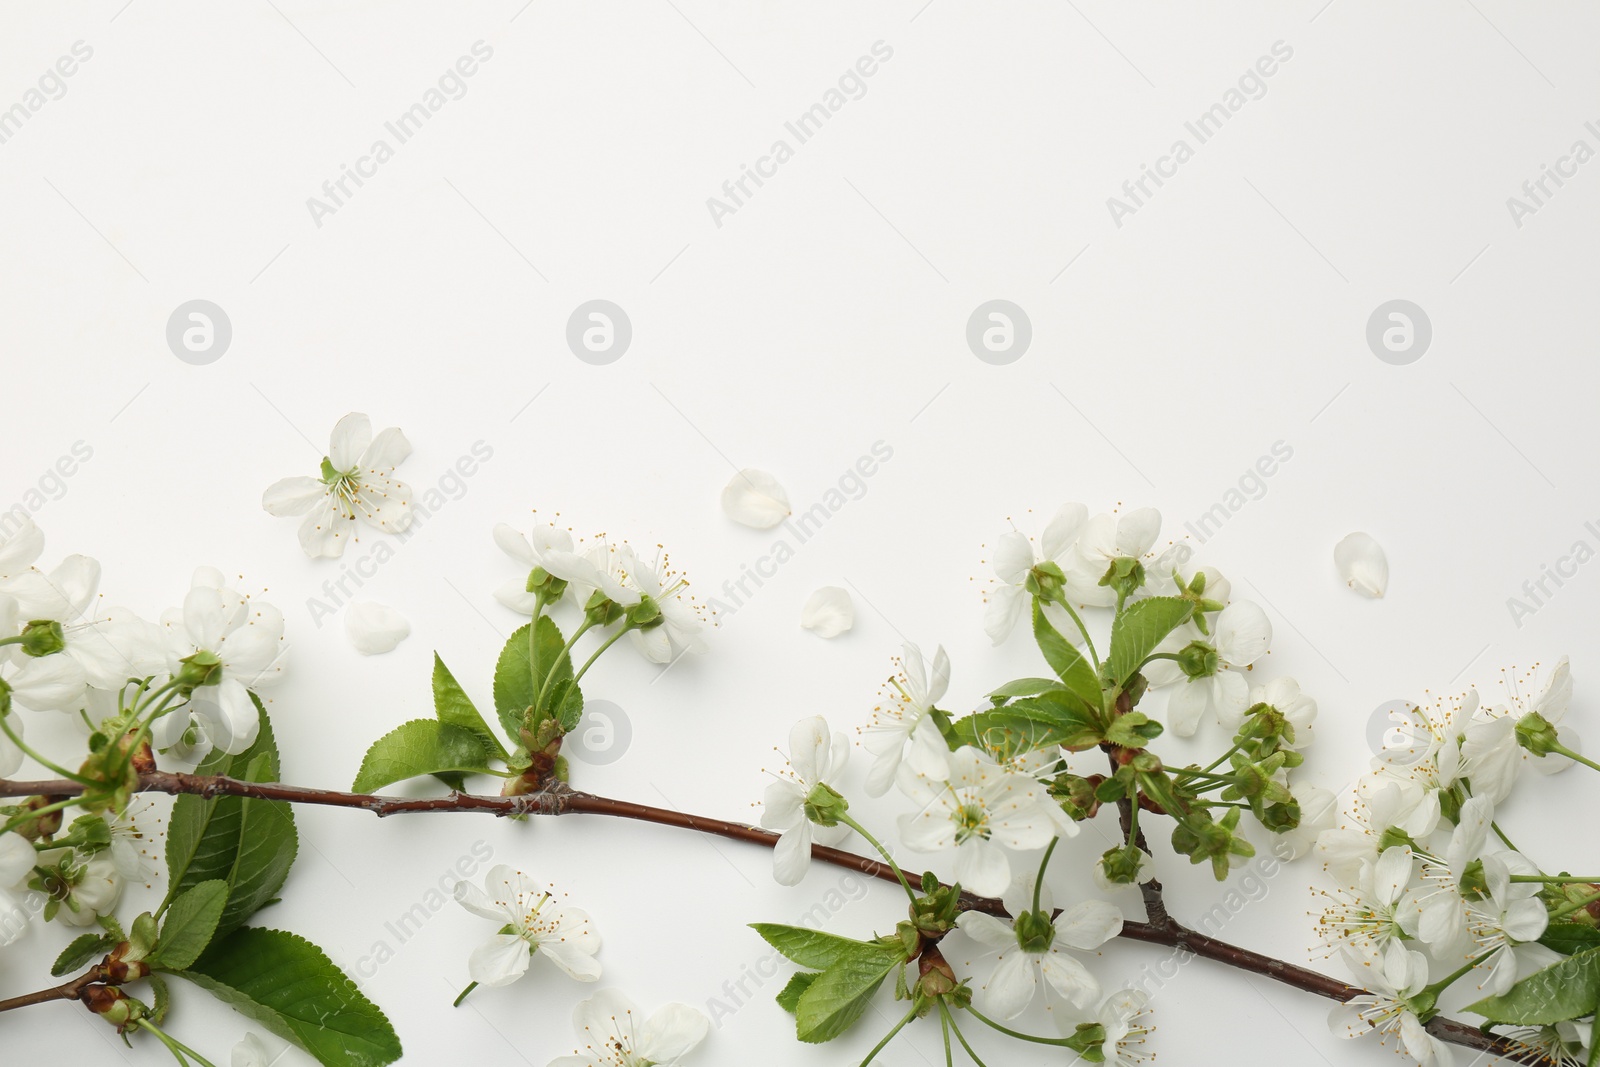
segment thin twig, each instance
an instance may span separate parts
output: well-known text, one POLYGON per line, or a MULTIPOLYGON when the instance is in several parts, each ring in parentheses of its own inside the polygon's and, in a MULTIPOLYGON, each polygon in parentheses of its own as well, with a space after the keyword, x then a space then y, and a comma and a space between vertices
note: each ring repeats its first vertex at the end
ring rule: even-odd
MULTIPOLYGON (((560 782, 537 793, 511 797, 453 793, 441 797, 409 798, 327 790, 276 783, 255 783, 228 777, 154 771, 141 774, 138 791, 213 798, 226 796, 367 810, 380 817, 419 813, 481 812, 498 816, 587 814, 628 819, 693 830, 772 849, 780 835, 753 826, 574 791, 560 782)), ((1125 921, 1120 937, 1173 948, 1340 1002, 1368 992, 1311 970, 1203 934, 1177 922, 1167 913, 1158 881, 1143 884, 1148 922, 1125 921)), ((1427 1024, 1429 1031, 1444 1041, 1523 1063, 1540 1062, 1535 1051, 1467 1024, 1440 1017, 1427 1024)), ((813 844, 813 859, 898 885, 895 871, 883 862, 842 850, 813 844)), ((82 785, 68 780, 18 781, 0 779, 0 797, 70 796, 82 793, 82 785)), ((79 997, 83 988, 96 980, 91 972, 70 984, 1 1002, 0 1010, 79 997)), ((963 892, 962 908, 1006 918, 1010 917, 1000 900, 963 892)), ((1141 831, 1135 838, 1137 846, 1146 848, 1141 831)), ((1124 832, 1130 812, 1123 806, 1124 832)))

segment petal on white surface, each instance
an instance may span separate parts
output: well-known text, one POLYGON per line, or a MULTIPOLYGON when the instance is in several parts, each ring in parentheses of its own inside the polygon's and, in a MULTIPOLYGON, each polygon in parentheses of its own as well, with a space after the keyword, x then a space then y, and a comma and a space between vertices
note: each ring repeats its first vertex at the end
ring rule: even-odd
POLYGON ((703 1013, 685 1004, 669 1003, 654 1012, 639 1031, 635 1052, 646 1061, 658 1064, 672 1064, 703 1042, 709 1031, 709 1020, 703 1013))
POLYGON ((810 823, 804 821, 782 833, 774 848, 774 878, 780 885, 791 886, 799 884, 809 869, 811 858, 810 823))
POLYGON ((12 696, 16 705, 32 710, 74 712, 81 706, 87 680, 83 668, 71 657, 62 653, 39 658, 27 658, 7 680, 12 689, 12 696))
POLYGON ((847 590, 834 586, 827 586, 818 589, 809 597, 802 609, 801 626, 823 638, 831 639, 851 629, 854 621, 853 602, 847 590))
POLYGON ((1143 507, 1127 513, 1117 522, 1116 545, 1119 554, 1126 557, 1140 557, 1150 550, 1160 533, 1161 513, 1155 508, 1143 507))
POLYGON ((364 601, 350 604, 345 612, 346 632, 353 647, 361 654, 370 656, 390 652, 411 633, 410 623, 399 611, 384 605, 364 601))
POLYGON ((231 755, 239 754, 253 745, 259 731, 260 717, 246 687, 234 679, 226 679, 216 688, 215 701, 197 701, 194 705, 195 716, 201 723, 213 745, 231 755))
POLYGON ((1334 559, 1341 579, 1355 591, 1370 598, 1381 598, 1386 591, 1388 579, 1388 565, 1385 553, 1376 540, 1364 532, 1356 532, 1348 535, 1335 546, 1334 559))
POLYGON ((1061 506, 1043 531, 1040 544, 1042 554, 1045 559, 1059 561, 1061 556, 1075 543, 1088 519, 1087 507, 1080 503, 1066 503, 1061 506))
POLYGON ((526 590, 526 579, 507 582, 496 590, 493 595, 498 602, 509 609, 523 615, 532 616, 538 606, 538 596, 526 590))
POLYGON ((540 943, 539 952, 547 956, 556 967, 575 980, 583 982, 595 982, 601 977, 602 967, 594 957, 579 946, 563 940, 547 940, 540 943))
POLYGON ((1011 950, 1017 947, 1016 936, 1011 925, 994 916, 972 911, 965 911, 957 919, 957 925, 961 931, 980 943, 996 949, 1011 950))
POLYGON ((1022 581, 1035 562, 1033 546, 1026 536, 1017 531, 1008 531, 997 540, 993 554, 993 568, 997 577, 1007 585, 1016 585, 1022 581))
POLYGON ((485 986, 502 986, 510 984, 526 973, 530 962, 529 946, 522 938, 514 934, 498 934, 472 952, 468 962, 469 974, 473 981, 485 986))
POLYGON ((281 517, 303 515, 312 509, 328 493, 328 486, 318 479, 308 476, 294 476, 279 480, 267 488, 263 495, 262 502, 263 509, 273 516, 281 517))
POLYGON ((342 555, 353 532, 354 520, 352 516, 344 512, 332 496, 328 496, 308 512, 298 531, 299 541, 304 552, 311 558, 337 558, 342 555))
POLYGON ((981 896, 1000 896, 1011 882, 1011 870, 1006 856, 1000 846, 975 838, 957 847, 955 862, 955 871, 958 881, 965 887, 981 896))
POLYGON ((341 418, 332 431, 330 443, 329 460, 334 469, 341 473, 347 473, 358 468, 362 457, 372 440, 370 421, 365 414, 352 412, 341 418))
POLYGON ((768 472, 748 467, 738 472, 722 490, 721 505, 728 517, 744 525, 758 529, 767 529, 781 522, 791 514, 789 498, 783 486, 768 472))
POLYGON ((538 562, 529 539, 507 523, 498 523, 493 530, 493 537, 497 546, 509 557, 531 569, 538 562))
POLYGON ((389 427, 378 433, 371 443, 364 451, 359 461, 362 468, 372 470, 391 470, 401 464, 412 453, 412 446, 401 430, 396 427, 389 427))
POLYGON ((0 888, 7 888, 17 885, 31 872, 38 861, 38 854, 32 843, 17 832, 9 832, 0 836, 0 888))
POLYGON ((1013 938, 1012 948, 1000 957, 984 988, 984 1000, 991 1011, 1003 1020, 1010 1020, 1021 1014, 1032 1000, 1037 987, 1038 970, 1032 957, 1018 948, 1013 938))
POLYGON ((511 916, 507 908, 490 898, 483 889, 473 884, 464 881, 455 883, 454 898, 458 904, 473 914, 503 925, 508 921, 511 916))
POLYGON ((1234 666, 1248 666, 1265 654, 1271 643, 1273 633, 1270 621, 1263 610, 1253 602, 1245 600, 1235 600, 1220 613, 1215 624, 1216 648, 1224 661, 1234 666))
POLYGON ((1096 949, 1114 937, 1121 931, 1124 920, 1120 909, 1105 900, 1085 900, 1065 910, 1054 922, 1058 942, 1082 950, 1096 949))
POLYGON ((352 503, 358 517, 370 525, 391 533, 403 532, 413 519, 412 505, 413 493, 408 485, 385 474, 369 471, 362 474, 360 487, 353 496, 352 503))
POLYGON ((233 1049, 231 1055, 231 1067, 272 1067, 272 1057, 260 1039, 254 1034, 247 1034, 233 1049))
MULTIPOLYGON (((14 532, 0 540, 0 578, 6 577, 20 573, 34 564, 43 552, 44 542, 43 534, 32 518, 24 513, 21 522, 17 524, 14 532)), ((14 516, 17 512, 13 511, 9 515, 14 516)))

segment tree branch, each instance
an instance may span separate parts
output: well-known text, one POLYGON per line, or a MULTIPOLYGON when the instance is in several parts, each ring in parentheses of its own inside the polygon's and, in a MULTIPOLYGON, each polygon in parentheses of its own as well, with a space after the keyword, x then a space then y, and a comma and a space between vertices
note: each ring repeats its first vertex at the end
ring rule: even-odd
MULTIPOLYGON (((775 847, 779 834, 748 825, 584 793, 560 783, 536 793, 511 797, 453 793, 440 797, 412 798, 356 793, 176 772, 153 771, 140 774, 139 791, 212 798, 225 796, 366 810, 382 818, 397 814, 475 812, 504 816, 586 814, 627 819, 686 829, 770 848, 775 847)), ((1166 910, 1159 882, 1141 884, 1149 922, 1125 922, 1120 937, 1173 948, 1339 1002, 1368 992, 1320 973, 1200 933, 1175 921, 1166 910)), ((1542 1063, 1536 1051, 1468 1024, 1440 1017, 1427 1024, 1431 1033, 1445 1041, 1521 1063, 1542 1063)), ((886 863, 843 850, 813 844, 813 859, 898 885, 897 875, 886 863)), ((0 779, 0 797, 77 796, 84 787, 69 780, 17 781, 0 779)), ((0 1002, 0 1010, 80 997, 83 989, 97 980, 94 970, 71 983, 0 1002)), ((1010 917, 1000 900, 962 892, 962 907, 1001 917, 1010 917)), ((1124 800, 1120 810, 1126 832, 1130 813, 1124 800)), ((1147 850, 1141 831, 1135 843, 1147 850)))

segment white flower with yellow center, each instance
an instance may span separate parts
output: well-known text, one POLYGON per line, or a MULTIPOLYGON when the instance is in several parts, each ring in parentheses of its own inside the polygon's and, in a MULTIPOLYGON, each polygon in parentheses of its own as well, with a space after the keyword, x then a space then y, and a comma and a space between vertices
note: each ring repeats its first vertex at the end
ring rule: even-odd
POLYGON ((626 996, 615 990, 605 989, 579 1004, 574 1013, 574 1027, 585 1047, 575 1055, 558 1057, 548 1067, 677 1067, 686 1055, 701 1044, 709 1031, 709 1020, 698 1010, 680 1003, 667 1004, 645 1019, 626 996))
POLYGON ((1419 951, 1390 954, 1381 960, 1368 959, 1352 952, 1346 952, 1347 964, 1360 983, 1372 991, 1337 1006, 1329 1014, 1329 1028, 1335 1035, 1346 1039, 1377 1031, 1385 1045, 1392 1036, 1408 1054, 1424 1067, 1448 1067, 1453 1061, 1449 1046, 1427 1031, 1412 1004, 1412 999, 1426 988, 1428 981, 1428 961, 1419 951))
MULTIPOLYGON (((876 757, 865 787, 868 796, 882 796, 895 781, 909 743, 930 709, 945 695, 950 679, 950 662, 942 646, 937 649, 930 672, 918 646, 907 641, 899 661, 900 670, 888 680, 889 690, 873 710, 872 720, 863 733, 861 745, 876 757)), ((922 768, 930 772, 936 768, 922 768)))
POLYGON ((557 903, 553 893, 522 873, 504 864, 493 867, 486 876, 484 890, 464 881, 456 885, 454 897, 468 912, 501 924, 500 931, 470 955, 469 970, 473 982, 487 986, 506 986, 526 974, 534 954, 546 956, 557 968, 578 981, 598 981, 602 970, 593 955, 600 949, 600 939, 587 912, 557 903))
POLYGON ((399 428, 387 428, 374 437, 367 415, 352 412, 339 421, 332 432, 329 451, 322 463, 321 477, 295 476, 277 481, 263 493, 263 509, 275 516, 305 516, 299 530, 300 545, 309 557, 338 558, 353 537, 356 520, 389 533, 406 530, 412 519, 412 490, 393 476, 396 469, 411 453, 411 446, 399 428))

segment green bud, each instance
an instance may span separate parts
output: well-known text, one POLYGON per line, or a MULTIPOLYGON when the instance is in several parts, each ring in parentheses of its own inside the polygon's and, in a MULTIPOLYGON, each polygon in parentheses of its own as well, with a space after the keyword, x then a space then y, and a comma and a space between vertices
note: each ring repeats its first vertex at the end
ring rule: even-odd
POLYGON ((181 692, 190 693, 196 688, 220 683, 222 663, 214 652, 202 650, 180 661, 182 665, 174 680, 181 692))
POLYGON ((1146 574, 1142 562, 1132 557, 1119 557, 1112 562, 1097 584, 1110 588, 1124 598, 1131 596, 1144 585, 1146 574))
MULTIPOLYGON (((960 885, 939 886, 934 878, 934 888, 920 896, 910 904, 910 920, 917 930, 926 936, 937 938, 953 929, 960 912, 960 885)), ((924 883, 925 890, 931 875, 925 875, 924 883)))
POLYGON ((1037 565, 1031 569, 1025 581, 1025 589, 1029 594, 1046 602, 1061 599, 1064 595, 1066 581, 1064 572, 1059 565, 1052 561, 1047 561, 1037 565))
POLYGON ((592 625, 605 626, 617 621, 627 615, 627 610, 612 600, 601 590, 596 590, 590 597, 585 606, 585 617, 592 625))
POLYGON ((1209 677, 1216 674, 1220 664, 1220 660, 1215 648, 1204 642, 1196 640, 1192 642, 1177 653, 1179 666, 1190 679, 1209 677))
POLYGON ((648 630, 660 625, 663 620, 660 608, 656 601, 648 596, 643 596, 641 601, 627 612, 627 619, 630 627, 641 630, 648 630))
POLYGON ((1138 880, 1143 859, 1142 851, 1132 844, 1109 849, 1101 855, 1100 865, 1106 880, 1114 884, 1135 884, 1138 880))
POLYGON ((1016 917, 1013 928, 1018 944, 1023 951, 1035 954, 1042 954, 1049 950, 1054 941, 1056 932, 1048 914, 1042 911, 1025 911, 1016 917))
POLYGON ((559 599, 567 589, 568 582, 551 574, 541 567, 536 567, 531 570, 525 586, 527 592, 542 595, 548 603, 559 599))
POLYGON ((1080 1023, 1073 1034, 1066 1039, 1066 1046, 1077 1052, 1086 1063, 1105 1063, 1103 1048, 1107 1035, 1104 1026, 1099 1023, 1080 1023))
POLYGON ((33 657, 41 657, 61 652, 66 646, 63 630, 60 623, 52 620, 37 620, 27 624, 22 633, 21 647, 24 653, 33 657))
POLYGON ((826 827, 837 826, 849 807, 848 801, 839 793, 824 783, 817 783, 806 798, 804 806, 805 815, 810 822, 826 827))
POLYGON ((1516 737, 1519 744, 1533 754, 1542 757, 1562 746, 1555 726, 1537 712, 1531 712, 1519 719, 1515 728, 1516 737))

